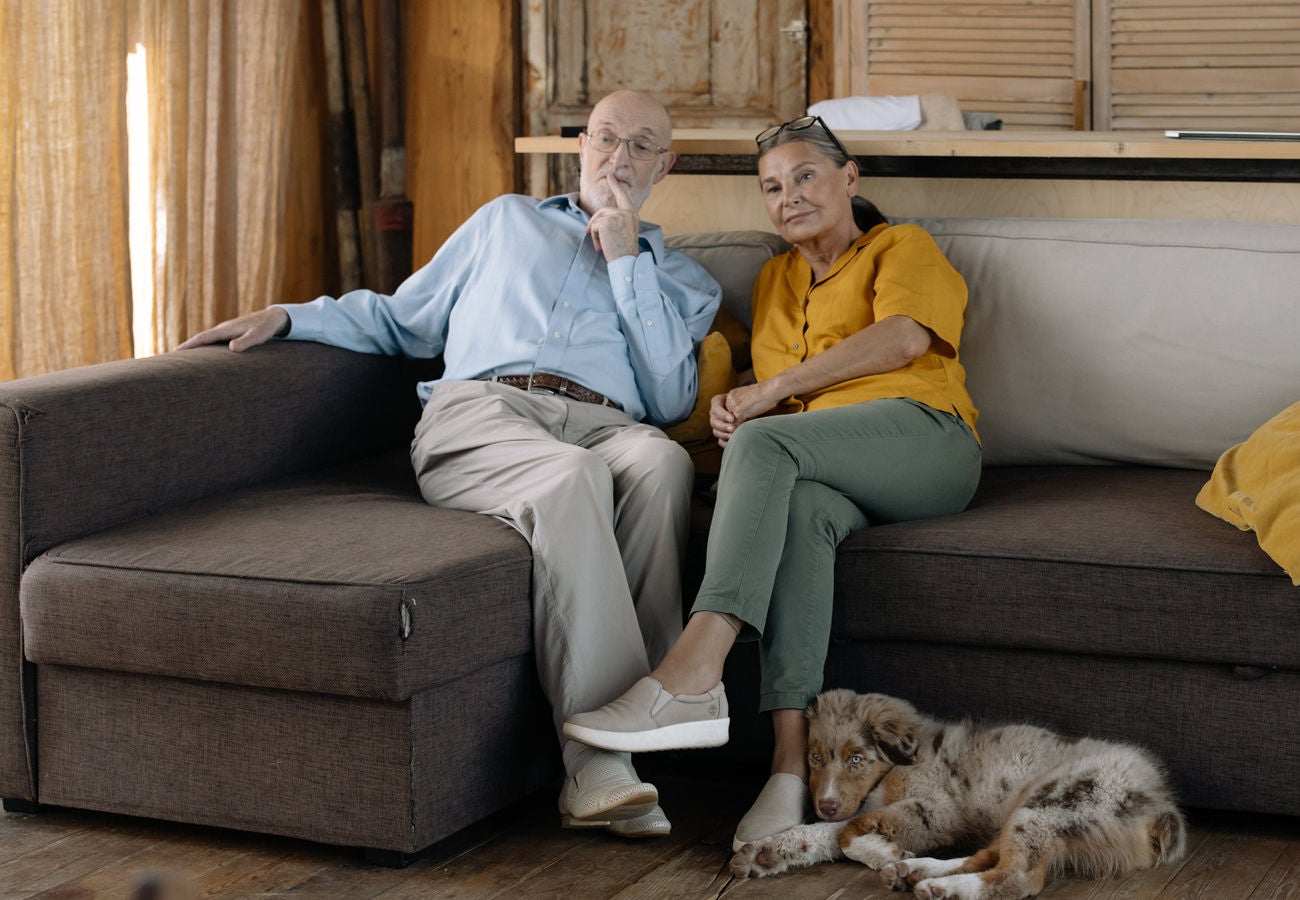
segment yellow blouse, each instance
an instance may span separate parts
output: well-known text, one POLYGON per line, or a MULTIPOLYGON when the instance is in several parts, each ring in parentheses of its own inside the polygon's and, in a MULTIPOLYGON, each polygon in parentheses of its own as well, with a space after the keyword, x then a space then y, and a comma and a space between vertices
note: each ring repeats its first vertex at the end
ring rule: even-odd
POLYGON ((874 399, 910 398, 942 411, 956 414, 974 429, 978 414, 965 388, 965 371, 957 357, 968 291, 964 281, 943 255, 931 236, 917 225, 879 225, 855 241, 820 282, 813 284, 811 267, 796 248, 766 263, 754 285, 752 352, 755 375, 762 381, 819 353, 841 340, 886 317, 905 314, 930 330, 936 338, 929 350, 900 369, 846 381, 808 394, 787 398, 775 412, 794 412, 836 407, 874 399))

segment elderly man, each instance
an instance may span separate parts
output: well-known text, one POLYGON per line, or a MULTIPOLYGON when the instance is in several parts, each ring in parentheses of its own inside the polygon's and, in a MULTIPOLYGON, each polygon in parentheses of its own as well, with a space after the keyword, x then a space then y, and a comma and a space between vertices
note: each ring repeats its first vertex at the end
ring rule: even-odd
MULTIPOLYGON (((534 634, 540 681, 553 707, 557 733, 569 714, 600 707, 648 673, 681 631, 680 574, 693 472, 688 455, 654 426, 684 418, 693 406, 697 375, 693 351, 707 331, 720 301, 720 287, 686 255, 665 249, 659 227, 639 221, 638 209, 672 165, 670 116, 656 100, 639 92, 619 91, 597 103, 579 140, 580 191, 543 200, 508 194, 483 206, 389 298, 364 290, 305 303, 276 306, 211 327, 182 344, 180 349, 221 342, 238 352, 274 338, 317 341, 358 351, 427 358, 444 355, 444 377, 417 387, 424 409, 410 452, 422 495, 431 504, 503 517, 521 532, 533 548, 534 634)), ((601 751, 560 736, 567 779, 559 801, 563 825, 605 828, 625 837, 668 833, 655 786, 641 781, 626 754, 601 751)))

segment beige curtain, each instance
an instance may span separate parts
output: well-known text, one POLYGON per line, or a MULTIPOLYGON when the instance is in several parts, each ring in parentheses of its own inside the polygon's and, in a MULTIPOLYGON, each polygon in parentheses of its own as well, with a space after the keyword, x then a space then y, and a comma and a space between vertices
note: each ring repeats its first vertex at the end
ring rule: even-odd
POLYGON ((129 258, 127 244, 127 192, 125 94, 127 24, 120 5, 99 0, 0 0, 0 378, 11 378, 131 355, 129 258))
POLYGON ((307 0, 0 0, 0 380, 133 355, 129 216, 145 216, 150 241, 144 250, 153 275, 151 347, 160 353, 216 321, 282 300, 285 207, 290 167, 291 92, 307 0), (150 182, 145 208, 129 211, 125 59, 139 41, 144 49, 148 93, 150 182))
POLYGON ((291 162, 289 134, 292 72, 305 9, 305 0, 137 0, 148 75, 152 185, 154 304, 154 346, 160 353, 215 322, 279 301, 285 261, 282 230, 291 162))

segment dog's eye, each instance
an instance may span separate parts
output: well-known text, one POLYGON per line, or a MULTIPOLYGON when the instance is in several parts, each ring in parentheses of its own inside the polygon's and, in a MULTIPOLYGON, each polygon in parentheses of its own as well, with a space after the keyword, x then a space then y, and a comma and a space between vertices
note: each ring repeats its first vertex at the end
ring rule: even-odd
POLYGON ((861 765, 863 761, 863 756, 855 754, 850 757, 849 761, 851 765, 861 765))
POLYGON ((810 752, 809 757, 810 763, 814 765, 822 765, 822 758, 820 754, 815 752, 810 752))

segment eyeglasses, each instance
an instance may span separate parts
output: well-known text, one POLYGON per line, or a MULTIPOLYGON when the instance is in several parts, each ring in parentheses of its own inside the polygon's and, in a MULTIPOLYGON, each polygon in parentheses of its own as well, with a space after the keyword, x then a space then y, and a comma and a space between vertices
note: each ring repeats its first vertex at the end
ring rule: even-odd
POLYGON ((609 154, 615 153, 621 143, 626 145, 629 156, 639 160, 651 160, 664 153, 669 152, 667 148, 660 147, 649 137, 621 138, 607 130, 601 130, 593 133, 583 129, 582 134, 586 135, 591 146, 599 152, 609 154))
POLYGON ((773 126, 759 133, 755 139, 757 147, 761 150, 764 144, 774 139, 783 132, 788 130, 794 132, 805 130, 817 124, 844 157, 851 159, 855 158, 848 151, 820 117, 815 115, 799 117, 782 124, 773 126))

